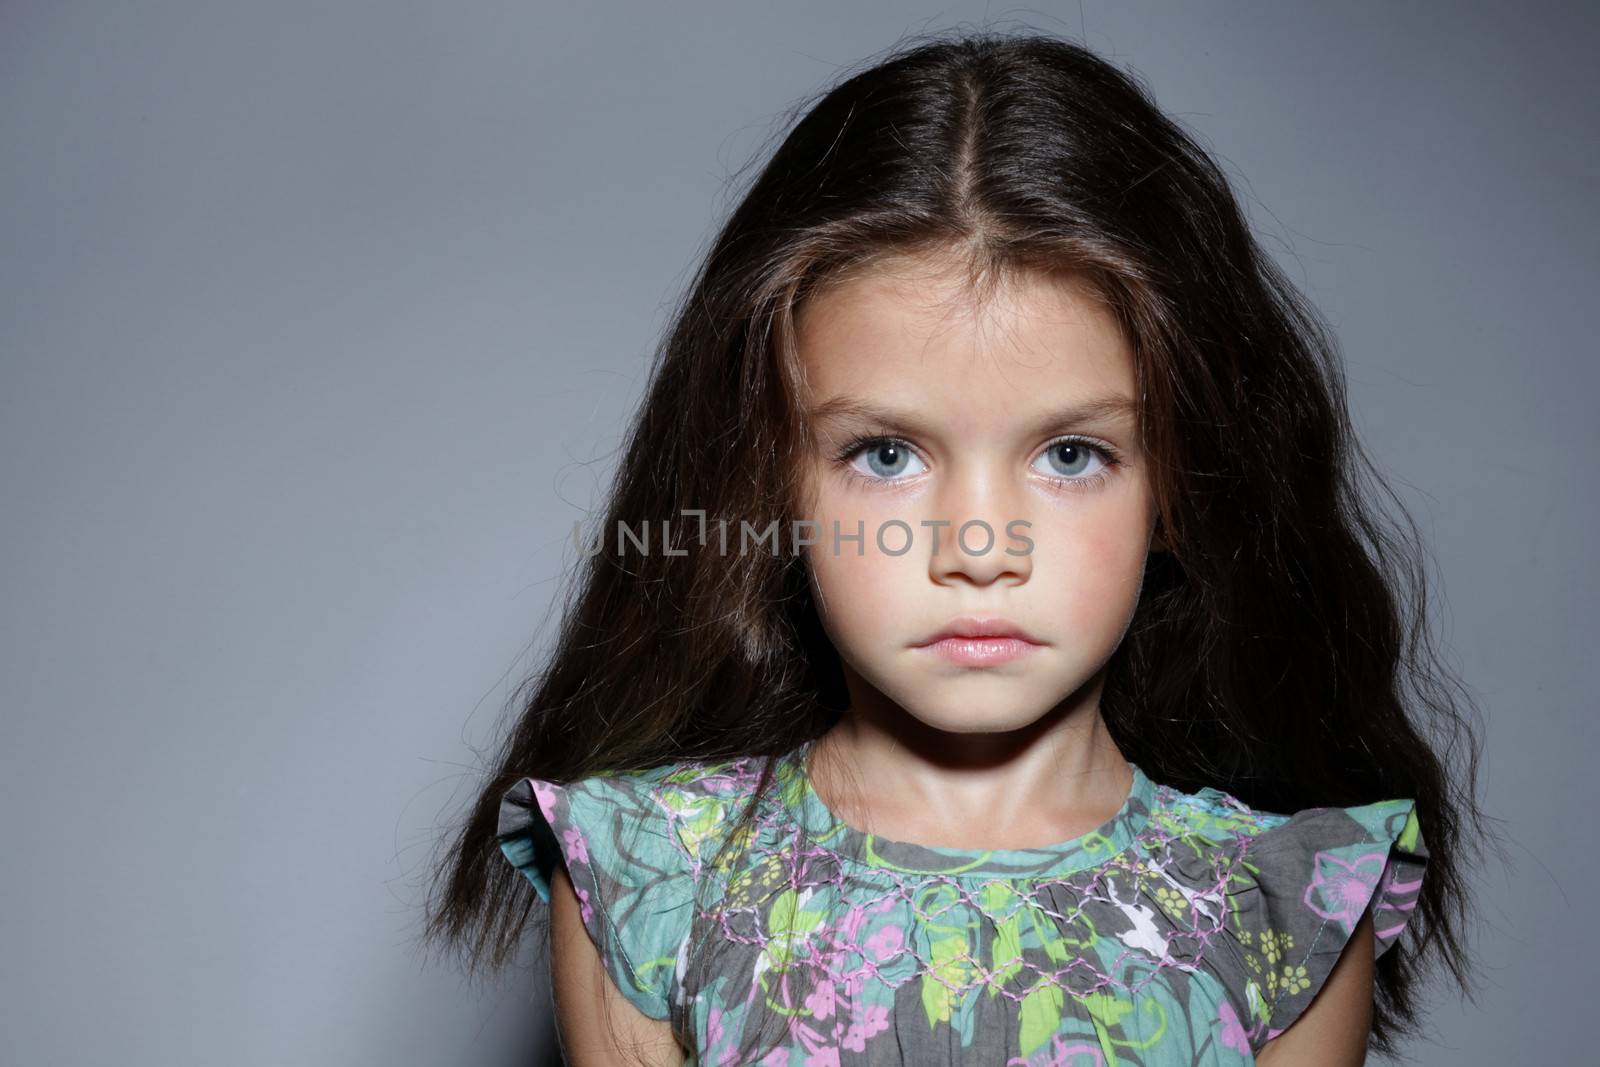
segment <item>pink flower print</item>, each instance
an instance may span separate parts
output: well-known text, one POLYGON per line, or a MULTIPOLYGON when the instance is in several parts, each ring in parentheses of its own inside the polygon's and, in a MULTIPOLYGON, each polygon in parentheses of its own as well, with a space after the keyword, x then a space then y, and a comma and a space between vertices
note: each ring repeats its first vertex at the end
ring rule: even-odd
POLYGON ((866 1040, 875 1034, 888 1028, 888 1008, 882 1005, 870 1005, 862 1012, 858 1020, 852 1023, 844 1035, 841 1043, 844 1048, 857 1052, 864 1051, 866 1040))
POLYGON ((788 1051, 781 1049, 775 1049, 767 1054, 761 1062, 761 1067, 788 1067, 790 1060, 788 1051))
MULTIPOLYGON (((719 1007, 712 1007, 708 1013, 707 1028, 707 1048, 714 1048, 723 1040, 725 1033, 723 1022, 724 1013, 719 1007)), ((715 1061, 717 1067, 726 1067, 734 1061, 738 1054, 737 1044, 730 1043, 720 1051, 715 1061)))
POLYGON ((1222 1028, 1221 1041, 1227 1047, 1242 1053, 1248 1051, 1248 1042, 1245 1030, 1232 1004, 1224 1001, 1219 1012, 1219 1018, 1222 1028))
POLYGON ((543 813, 548 820, 554 811, 557 794, 553 787, 535 779, 533 790, 537 801, 543 813))
POLYGON ((858 905, 853 905, 837 926, 837 932, 840 938, 845 941, 853 941, 867 916, 866 909, 858 905))
POLYGON ((805 1067, 840 1067, 840 1061, 838 1049, 833 1047, 819 1049, 806 1057, 805 1067))
POLYGON ((882 961, 899 950, 904 940, 904 931, 897 924, 884 927, 867 938, 865 946, 877 960, 882 961))
POLYGON ((836 990, 834 985, 830 980, 818 984, 812 993, 805 998, 805 1005, 815 1019, 826 1019, 833 1015, 836 1004, 836 990))
POLYGON ((570 827, 564 832, 563 837, 566 845, 569 862, 586 865, 589 861, 586 839, 580 829, 576 827, 570 827))
POLYGON ((577 896, 580 901, 580 915, 581 921, 585 924, 589 923, 592 915, 592 908, 589 902, 589 896, 587 890, 581 887, 574 886, 575 891, 577 896))
POLYGON ((1386 851, 1373 851, 1348 862, 1333 853, 1318 852, 1314 858, 1315 869, 1313 877, 1303 896, 1304 903, 1319 917, 1340 923, 1347 934, 1353 930, 1370 900, 1386 862, 1386 851))

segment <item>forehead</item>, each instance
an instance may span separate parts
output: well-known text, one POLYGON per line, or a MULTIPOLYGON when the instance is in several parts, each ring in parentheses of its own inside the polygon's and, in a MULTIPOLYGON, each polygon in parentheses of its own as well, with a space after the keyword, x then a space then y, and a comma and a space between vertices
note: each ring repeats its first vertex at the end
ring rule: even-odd
POLYGON ((823 290, 802 305, 795 320, 798 354, 808 408, 847 395, 875 398, 921 408, 949 408, 977 419, 1051 408, 1092 395, 1134 394, 1133 354, 1113 315, 1082 280, 1066 274, 1020 273, 1005 275, 978 293, 960 269, 947 260, 918 257, 889 261, 823 290))

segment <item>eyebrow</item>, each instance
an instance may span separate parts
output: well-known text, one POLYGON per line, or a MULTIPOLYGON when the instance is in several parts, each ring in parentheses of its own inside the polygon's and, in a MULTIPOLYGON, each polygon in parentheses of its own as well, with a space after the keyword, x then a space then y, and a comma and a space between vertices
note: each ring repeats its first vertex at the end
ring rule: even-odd
MULTIPOLYGON (((807 413, 808 419, 817 424, 841 421, 857 421, 881 425, 892 433, 923 434, 927 428, 921 417, 913 412, 904 412, 846 395, 830 398, 807 413)), ((1133 400, 1126 396, 1113 395, 1093 398, 1045 413, 1025 429, 1037 433, 1098 421, 1130 417, 1135 413, 1133 400)))

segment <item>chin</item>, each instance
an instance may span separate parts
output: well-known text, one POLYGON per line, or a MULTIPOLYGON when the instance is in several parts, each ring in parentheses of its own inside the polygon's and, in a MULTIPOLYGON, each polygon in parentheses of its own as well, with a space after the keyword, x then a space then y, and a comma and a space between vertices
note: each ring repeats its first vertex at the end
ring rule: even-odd
POLYGON ((928 726, 952 734, 1005 734, 1024 729, 1038 720, 1039 716, 1024 716, 1013 718, 994 716, 980 716, 952 722, 942 721, 934 722, 923 720, 928 726))
POLYGON ((977 686, 967 691, 955 686, 955 692, 947 689, 933 698, 918 701, 915 696, 908 695, 909 702, 899 702, 906 713, 927 727, 954 734, 996 734, 1007 733, 1027 728, 1049 713, 1053 706, 1052 702, 1031 700, 1012 694, 1006 697, 997 690, 994 697, 983 695, 977 686), (971 699, 960 699, 963 692, 971 699))

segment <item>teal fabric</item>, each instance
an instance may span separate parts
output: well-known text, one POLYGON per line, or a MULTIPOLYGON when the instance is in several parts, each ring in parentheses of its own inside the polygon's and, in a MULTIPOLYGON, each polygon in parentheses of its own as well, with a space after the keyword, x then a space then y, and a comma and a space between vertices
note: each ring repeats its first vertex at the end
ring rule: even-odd
POLYGON ((672 1021, 693 1040, 687 1064, 777 1067, 973 1063, 1033 1066, 1099 1063, 1135 1065, 1243 1064, 1305 1011, 1370 906, 1380 955, 1394 944, 1414 913, 1428 857, 1412 801, 1401 799, 1280 814, 1255 811, 1216 788, 1189 794, 1154 782, 1135 765, 1131 791, 1117 814, 1096 830, 1043 850, 984 850, 928 847, 867 834, 838 820, 810 784, 805 745, 776 760, 752 827, 730 843, 729 833, 756 790, 764 760, 754 757, 596 776, 565 784, 524 777, 503 795, 499 827, 502 852, 547 902, 555 864, 566 866, 585 924, 619 990, 647 1016, 672 1021))

